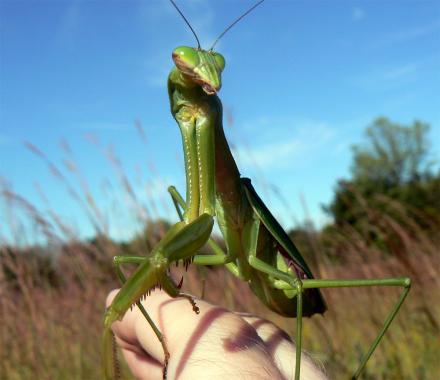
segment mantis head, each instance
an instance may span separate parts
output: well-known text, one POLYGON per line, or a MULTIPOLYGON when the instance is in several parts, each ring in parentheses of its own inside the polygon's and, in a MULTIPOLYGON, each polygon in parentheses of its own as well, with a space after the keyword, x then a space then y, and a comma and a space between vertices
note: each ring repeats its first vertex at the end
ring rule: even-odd
POLYGON ((201 86, 204 92, 209 95, 214 95, 221 89, 221 74, 225 66, 225 58, 220 54, 213 51, 214 47, 221 38, 235 25, 265 0, 260 0, 238 18, 219 35, 209 50, 202 49, 197 35, 189 22, 174 1, 175 0, 169 0, 181 16, 194 35, 198 44, 198 48, 183 46, 178 47, 173 51, 172 56, 176 66, 182 73, 190 78, 195 83, 201 86))
POLYGON ((206 51, 199 48, 195 48, 184 46, 180 46, 173 50, 172 57, 176 66, 182 73, 191 78, 191 80, 201 86, 204 92, 209 95, 213 95, 219 91, 221 87, 221 74, 225 66, 225 60, 222 55, 211 50, 206 51))

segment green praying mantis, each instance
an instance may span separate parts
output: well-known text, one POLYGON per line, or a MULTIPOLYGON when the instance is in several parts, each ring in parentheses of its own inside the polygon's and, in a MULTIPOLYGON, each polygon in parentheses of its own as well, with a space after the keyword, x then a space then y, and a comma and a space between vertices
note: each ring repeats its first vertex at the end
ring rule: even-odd
POLYGON ((302 337, 302 318, 324 313, 327 307, 319 288, 382 286, 402 287, 402 293, 351 378, 357 379, 399 310, 409 291, 411 283, 409 278, 365 279, 316 279, 294 244, 260 198, 248 178, 241 177, 225 136, 222 124, 222 104, 217 94, 221 87, 221 76, 226 63, 222 55, 214 51, 215 44, 228 30, 263 1, 259 2, 241 16, 220 35, 209 50, 202 49, 198 38, 190 24, 173 0, 169 0, 193 32, 198 44, 197 48, 182 46, 175 49, 172 54, 174 65, 168 77, 168 90, 172 114, 180 129, 183 144, 186 180, 186 200, 171 186, 169 191, 181 221, 174 224, 148 256, 115 256, 114 261, 116 271, 122 283, 122 287, 105 313, 103 343, 103 368, 106 380, 118 378, 114 352, 114 339, 111 328, 113 322, 120 320, 133 305, 137 305, 162 345, 165 357, 163 375, 166 379, 169 355, 165 338, 139 301, 152 289, 159 286, 172 297, 186 297, 197 314, 199 309, 191 295, 183 293, 170 276, 169 268, 172 264, 180 262, 202 265, 224 265, 234 275, 248 283, 253 292, 268 308, 282 316, 296 318, 296 351, 295 380, 300 380, 302 337), (211 238, 215 218, 224 239, 226 253, 211 238), (122 264, 138 264, 137 270, 127 279, 121 269, 122 264), (202 255, 197 253, 207 243, 212 249, 213 255, 202 255))

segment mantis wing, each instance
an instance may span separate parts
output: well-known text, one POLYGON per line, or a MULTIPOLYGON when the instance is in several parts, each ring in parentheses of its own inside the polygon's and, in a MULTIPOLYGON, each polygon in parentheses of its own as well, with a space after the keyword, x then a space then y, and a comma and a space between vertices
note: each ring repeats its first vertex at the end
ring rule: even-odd
MULTIPOLYGON (((241 178, 242 183, 248 200, 255 213, 272 236, 279 244, 279 252, 288 262, 292 262, 297 274, 300 279, 314 279, 313 274, 302 256, 288 235, 263 202, 253 187, 249 178, 241 178)), ((323 313, 327 308, 323 297, 319 289, 315 289, 311 292, 309 291, 313 289, 307 289, 304 293, 304 306, 310 305, 304 309, 309 309, 309 315, 316 313, 323 313)))

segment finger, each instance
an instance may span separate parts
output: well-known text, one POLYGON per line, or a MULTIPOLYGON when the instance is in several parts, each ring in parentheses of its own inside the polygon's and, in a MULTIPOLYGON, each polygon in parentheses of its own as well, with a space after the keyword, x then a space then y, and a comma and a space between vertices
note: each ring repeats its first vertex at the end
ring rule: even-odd
MULTIPOLYGON (((283 375, 286 379, 294 379, 296 360, 296 348, 294 343, 288 334, 274 324, 266 320, 246 314, 242 314, 243 319, 247 321, 256 331, 265 344, 269 353, 271 354, 275 363, 278 367, 283 375)), ((310 357, 303 352, 301 355, 301 379, 320 380, 328 379, 325 374, 313 361, 310 357)))
MULTIPOLYGON (((168 370, 169 377, 183 379, 206 378, 223 378, 225 373, 236 374, 237 378, 250 378, 254 379, 281 378, 281 373, 266 351, 264 344, 254 329, 239 316, 226 310, 203 301, 197 300, 197 304, 200 309, 200 314, 195 314, 188 300, 182 298, 172 299, 163 292, 155 291, 142 303, 157 326, 165 335, 169 351, 171 355, 168 370)), ((154 358, 163 358, 162 349, 155 336, 142 314, 138 310, 132 309, 136 317, 134 329, 140 346, 154 358)), ((125 335, 131 337, 133 325, 125 335)), ((132 324, 132 319, 126 319, 132 324)))
POLYGON ((174 358, 170 363, 169 373, 174 377, 179 379, 224 378, 225 373, 232 374, 232 378, 245 378, 254 379, 281 378, 281 374, 265 350, 265 346, 254 329, 240 317, 229 311, 201 300, 196 301, 201 313, 197 316, 193 311, 187 300, 179 298, 175 299, 168 299, 163 305, 163 316, 167 333, 170 340, 170 349, 174 358))
MULTIPOLYGON (((122 320, 116 322, 112 324, 112 329, 117 339, 118 339, 122 342, 129 344, 135 345, 137 343, 137 339, 136 334, 134 328, 134 323, 136 318, 135 314, 129 311, 124 316, 122 320)), ((110 305, 116 295, 119 291, 119 289, 114 289, 116 290, 111 291, 107 297, 106 302, 106 308, 110 305)))
POLYGON ((135 378, 139 380, 145 380, 162 379, 163 375, 163 364, 158 362, 150 357, 149 355, 139 354, 133 351, 125 349, 121 349, 125 360, 135 378))
MULTIPOLYGON (((134 376, 139 380, 156 379, 162 379, 163 362, 151 356, 149 352, 145 351, 140 344, 136 330, 136 325, 139 317, 137 308, 134 308, 126 313, 121 321, 117 321, 111 326, 116 338, 116 342, 120 348, 126 362, 134 376)), ((106 300, 106 305, 109 306, 120 289, 115 290, 111 291, 106 300)))
POLYGON ((267 350, 275 364, 280 370, 285 379, 293 379, 294 375, 296 361, 295 356, 296 351, 295 346, 288 334, 269 321, 254 316, 242 315, 243 319, 253 327, 266 346, 267 350))

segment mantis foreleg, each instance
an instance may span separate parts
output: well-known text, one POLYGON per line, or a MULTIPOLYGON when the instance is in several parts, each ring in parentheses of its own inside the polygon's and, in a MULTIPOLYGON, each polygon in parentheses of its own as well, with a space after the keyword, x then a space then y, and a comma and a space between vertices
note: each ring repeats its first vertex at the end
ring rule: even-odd
MULTIPOLYGON (((148 322, 154 332, 162 346, 164 354, 164 368, 166 369, 170 355, 166 343, 165 339, 159 328, 156 325, 143 306, 139 300, 135 303, 145 318, 148 322)), ((115 267, 116 272, 121 282, 121 286, 125 284, 127 280, 121 268, 121 265, 126 264, 140 264, 144 263, 147 259, 146 257, 136 256, 114 256, 113 260, 115 267)), ((116 362, 117 358, 115 357, 112 359, 116 362)))
MULTIPOLYGON (((207 243, 214 253, 214 255, 196 255, 193 260, 193 263, 197 265, 220 265, 224 264, 231 273, 236 276, 240 278, 239 271, 237 265, 231 262, 231 256, 224 252, 215 240, 210 237, 207 243)), ((167 189, 171 196, 172 200, 180 219, 183 220, 183 215, 181 209, 186 210, 186 203, 181 195, 174 186, 171 186, 167 189)))
MULTIPOLYGON (((213 218, 207 214, 203 214, 187 225, 183 222, 174 224, 148 257, 144 259, 129 257, 128 262, 136 262, 140 264, 131 277, 127 279, 105 313, 104 324, 103 351, 104 371, 107 379, 112 379, 116 376, 113 358, 113 337, 110 326, 117 320, 121 320, 127 310, 135 304, 139 307, 150 325, 153 329, 164 348, 165 357, 164 370, 164 378, 166 374, 166 364, 168 352, 162 335, 140 303, 140 299, 154 287, 161 286, 172 297, 182 296, 188 298, 196 310, 195 305, 188 295, 181 293, 169 276, 169 268, 172 262, 183 260, 190 260, 198 250, 205 244, 209 237, 213 226, 213 218)), ((119 267, 120 257, 119 259, 117 272, 120 279, 124 281, 125 277, 119 267)))

